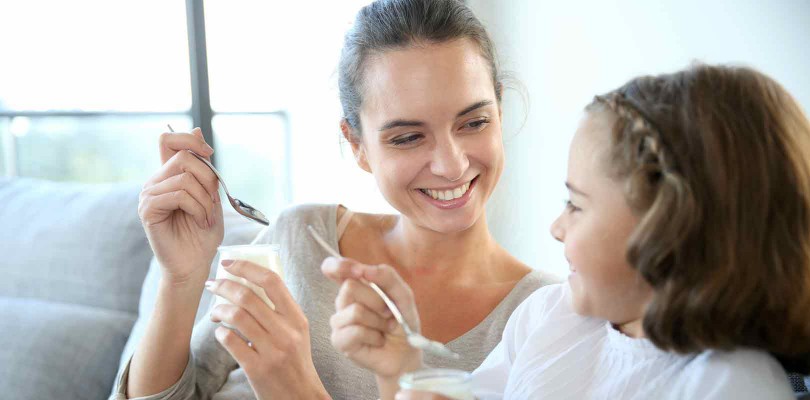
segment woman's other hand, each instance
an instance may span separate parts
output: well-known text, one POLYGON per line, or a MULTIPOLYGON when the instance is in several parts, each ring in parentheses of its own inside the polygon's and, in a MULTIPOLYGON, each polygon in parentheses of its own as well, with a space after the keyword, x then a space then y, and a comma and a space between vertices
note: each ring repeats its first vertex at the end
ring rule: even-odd
POLYGON ((211 312, 211 321, 227 323, 237 331, 221 326, 215 330, 216 339, 241 366, 259 399, 296 398, 316 399, 329 397, 318 376, 312 358, 308 320, 292 296, 279 275, 256 264, 245 261, 229 262, 225 260, 223 264, 229 273, 246 279, 263 289, 275 308, 274 310, 249 288, 239 283, 224 279, 209 281, 205 284, 209 291, 226 299, 233 304, 219 304, 211 312))

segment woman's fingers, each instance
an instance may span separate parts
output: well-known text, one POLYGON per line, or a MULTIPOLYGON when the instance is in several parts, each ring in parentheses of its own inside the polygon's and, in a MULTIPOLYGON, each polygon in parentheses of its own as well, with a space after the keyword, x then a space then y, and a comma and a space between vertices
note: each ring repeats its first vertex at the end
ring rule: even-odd
POLYGON ((210 195, 197 180, 194 175, 188 172, 185 172, 171 177, 143 190, 141 196, 157 196, 181 190, 187 192, 206 212, 206 218, 210 225, 213 225, 215 220, 215 211, 216 205, 210 195))
POLYGON ((181 133, 164 132, 159 138, 159 142, 161 157, 161 162, 165 163, 177 153, 183 150, 191 150, 204 157, 210 157, 214 151, 205 141, 200 128, 196 128, 192 130, 191 134, 181 133))
POLYGON ((280 314, 285 315, 297 314, 299 308, 280 276, 276 273, 268 269, 247 261, 235 261, 227 265, 223 264, 227 272, 240 277, 244 278, 262 288, 267 296, 273 303, 276 307, 275 311, 280 314))
MULTIPOLYGON (((206 282, 206 289, 214 294, 222 297, 241 309, 258 323, 266 332, 271 332, 279 325, 278 320, 280 317, 255 293, 251 289, 244 285, 227 279, 219 279, 206 282)), ((238 315, 241 318, 246 316, 238 315)), ((214 316, 212 311, 212 317, 214 316)))
POLYGON ((215 329, 215 337, 217 340, 232 356, 236 360, 242 365, 252 365, 257 363, 260 357, 260 356, 244 339, 240 337, 238 333, 230 329, 223 326, 220 326, 215 329))
POLYGON ((184 190, 179 190, 155 196, 145 196, 140 203, 139 212, 142 222, 147 226, 156 224, 162 222, 173 212, 179 209, 192 216, 196 223, 200 229, 209 229, 207 210, 188 193, 184 190))
POLYGON ((145 185, 146 188, 157 184, 174 176, 186 173, 192 174, 197 181, 204 187, 212 201, 216 202, 218 198, 218 190, 219 184, 218 179, 211 169, 189 152, 185 151, 181 151, 172 156, 160 169, 157 173, 150 178, 145 185))
POLYGON ((223 322, 238 330, 244 337, 255 346, 262 347, 261 343, 267 334, 267 332, 260 324, 254 316, 242 307, 231 304, 220 304, 211 311, 211 319, 215 322, 223 322))

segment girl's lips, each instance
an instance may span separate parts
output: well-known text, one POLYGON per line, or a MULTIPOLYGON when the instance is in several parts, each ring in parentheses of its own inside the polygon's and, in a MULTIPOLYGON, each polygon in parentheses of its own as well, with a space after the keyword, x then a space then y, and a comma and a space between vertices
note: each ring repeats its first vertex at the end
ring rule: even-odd
POLYGON ((415 190, 428 201, 432 205, 440 209, 446 210, 460 208, 468 203, 474 191, 479 175, 474 178, 470 183, 470 187, 461 197, 450 200, 441 200, 435 199, 418 189, 415 190))

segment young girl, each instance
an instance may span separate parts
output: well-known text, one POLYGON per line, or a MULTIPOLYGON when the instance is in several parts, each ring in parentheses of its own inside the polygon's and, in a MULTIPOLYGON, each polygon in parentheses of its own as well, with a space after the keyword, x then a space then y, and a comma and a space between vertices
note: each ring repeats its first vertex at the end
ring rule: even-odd
MULTIPOLYGON (((674 74, 638 78, 590 104, 571 145, 566 185, 571 195, 565 210, 550 228, 554 237, 564 243, 571 273, 567 283, 545 287, 532 294, 509 318, 502 340, 472 376, 477 398, 543 399, 793 399, 785 369, 806 373, 810 370, 810 123, 790 95, 773 80, 751 69, 699 65, 674 74)), ((421 354, 406 346, 386 316, 379 315, 336 327, 332 342, 360 365, 375 369, 383 398, 392 398, 401 374, 421 367, 421 354), (374 334, 379 337, 375 343, 366 339, 374 334)), ((338 280, 362 276, 381 285, 395 299, 410 321, 419 322, 411 294, 390 268, 329 259, 323 266, 325 273, 338 280)), ((369 297, 353 296, 358 303, 369 297)))

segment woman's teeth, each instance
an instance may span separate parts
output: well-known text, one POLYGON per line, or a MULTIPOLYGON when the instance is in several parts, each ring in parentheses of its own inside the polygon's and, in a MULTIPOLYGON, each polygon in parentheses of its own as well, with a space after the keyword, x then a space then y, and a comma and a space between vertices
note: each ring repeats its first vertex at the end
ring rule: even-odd
POLYGON ((470 189, 471 182, 468 182, 463 185, 452 190, 444 190, 422 189, 418 189, 434 199, 439 200, 446 201, 456 199, 461 197, 470 189))

